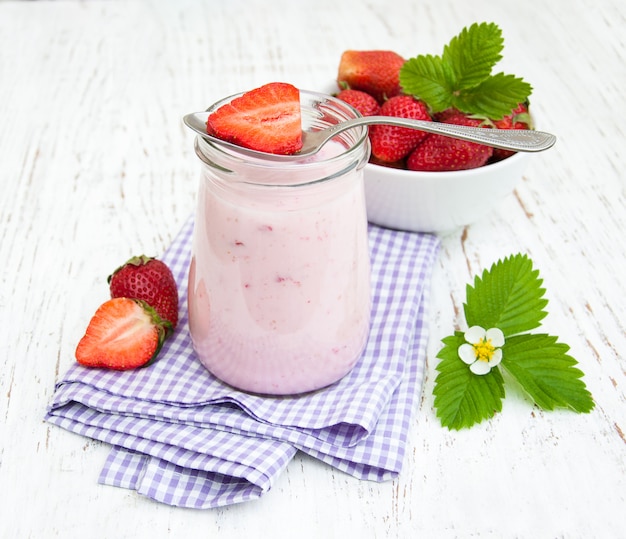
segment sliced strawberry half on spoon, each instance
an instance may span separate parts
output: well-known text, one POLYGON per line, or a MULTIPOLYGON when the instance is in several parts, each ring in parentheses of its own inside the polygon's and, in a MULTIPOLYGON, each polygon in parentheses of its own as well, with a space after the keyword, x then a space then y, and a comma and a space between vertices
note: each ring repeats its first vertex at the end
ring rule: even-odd
POLYGON ((247 92, 220 107, 207 118, 207 133, 228 142, 251 149, 268 153, 290 155, 298 152, 302 146, 302 128, 299 90, 291 84, 279 82, 273 82, 247 92))

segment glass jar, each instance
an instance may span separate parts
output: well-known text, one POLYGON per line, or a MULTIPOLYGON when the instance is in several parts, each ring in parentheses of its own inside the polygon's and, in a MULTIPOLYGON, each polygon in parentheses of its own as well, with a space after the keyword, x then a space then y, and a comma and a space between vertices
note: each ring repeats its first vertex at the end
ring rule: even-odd
MULTIPOLYGON (((371 303, 370 267, 363 179, 363 169, 369 157, 369 143, 366 128, 361 127, 344 132, 325 145, 317 156, 287 162, 247 156, 197 136, 195 147, 201 166, 188 293, 190 333, 199 360, 215 377, 239 389, 260 394, 289 395, 318 389, 338 381, 352 369, 364 348, 369 331, 371 303)), ((359 115, 352 107, 330 96, 301 90, 303 129, 315 130, 359 115)), ((214 110, 233 97, 215 104, 208 111, 214 110)))

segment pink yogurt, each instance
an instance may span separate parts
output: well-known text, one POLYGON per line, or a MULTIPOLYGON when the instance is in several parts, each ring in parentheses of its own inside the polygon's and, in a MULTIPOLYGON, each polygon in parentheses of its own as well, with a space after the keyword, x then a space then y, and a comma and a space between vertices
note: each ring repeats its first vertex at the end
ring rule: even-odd
POLYGON ((196 140, 198 154, 204 163, 199 189, 188 297, 191 336, 198 358, 211 373, 228 384, 249 392, 281 395, 302 393, 324 387, 340 379, 352 369, 364 347, 369 329, 370 305, 370 268, 362 172, 369 150, 366 137, 353 142, 331 142, 315 158, 290 165, 242 160, 202 140, 196 140))

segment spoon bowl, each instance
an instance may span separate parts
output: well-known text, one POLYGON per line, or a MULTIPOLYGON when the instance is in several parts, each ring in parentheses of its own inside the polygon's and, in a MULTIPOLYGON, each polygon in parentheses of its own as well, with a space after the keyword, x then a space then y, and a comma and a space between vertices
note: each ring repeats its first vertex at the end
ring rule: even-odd
POLYGON ((553 146, 556 141, 556 137, 549 133, 532 130, 510 130, 490 129, 386 116, 372 116, 352 118, 316 131, 302 131, 303 145, 300 151, 292 155, 271 154, 247 148, 224 141, 207 133, 206 128, 209 111, 186 114, 183 119, 186 126, 204 138, 222 145, 233 148, 240 152, 256 158, 262 157, 268 159, 286 161, 308 157, 318 152, 324 144, 340 133, 346 130, 366 125, 383 124, 410 128, 451 137, 518 152, 538 152, 546 150, 553 146))

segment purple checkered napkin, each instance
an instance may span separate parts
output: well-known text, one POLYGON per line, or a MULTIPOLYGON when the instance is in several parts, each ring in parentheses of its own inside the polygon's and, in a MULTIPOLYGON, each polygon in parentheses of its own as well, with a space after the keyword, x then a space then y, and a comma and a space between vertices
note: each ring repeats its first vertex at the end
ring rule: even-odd
POLYGON ((130 488, 164 503, 198 508, 213 507, 257 498, 268 490, 298 448, 359 478, 382 480, 395 476, 400 471, 411 412, 420 395, 426 339, 424 320, 427 288, 438 242, 434 236, 406 233, 370 226, 369 237, 372 260, 373 303, 372 325, 367 345, 356 367, 339 382, 323 390, 296 397, 264 397, 235 390, 216 379, 196 359, 189 336, 186 304, 187 282, 193 224, 190 219, 161 259, 171 268, 179 287, 181 306, 179 326, 162 348, 158 361, 148 368, 122 372, 72 366, 57 386, 46 420, 69 430, 110 444, 114 446, 99 478, 102 483, 130 488))

